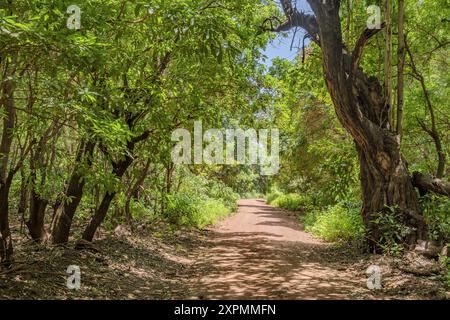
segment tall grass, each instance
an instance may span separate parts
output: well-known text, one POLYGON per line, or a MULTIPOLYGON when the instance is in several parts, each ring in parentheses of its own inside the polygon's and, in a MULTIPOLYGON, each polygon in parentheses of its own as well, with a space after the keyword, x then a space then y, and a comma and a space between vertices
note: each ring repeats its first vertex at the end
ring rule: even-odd
POLYGON ((270 193, 266 196, 266 200, 267 204, 272 204, 276 199, 282 195, 282 193, 276 191, 271 193, 270 193))
POLYGON ((186 194, 180 193, 168 195, 167 207, 164 213, 165 217, 172 223, 202 229, 208 226, 216 224, 219 221, 227 217, 232 211, 232 209, 226 206, 223 201, 209 198, 201 198, 186 194))
POLYGON ((291 194, 284 195, 279 193, 275 193, 267 195, 267 203, 271 204, 284 209, 291 211, 299 211, 309 207, 311 202, 307 197, 300 195, 291 193, 291 194))
POLYGON ((358 240, 363 238, 365 230, 359 208, 340 203, 329 207, 323 211, 317 210, 306 213, 305 215, 300 217, 300 221, 304 226, 306 231, 311 233, 327 241, 333 242, 338 241, 343 241, 358 240))

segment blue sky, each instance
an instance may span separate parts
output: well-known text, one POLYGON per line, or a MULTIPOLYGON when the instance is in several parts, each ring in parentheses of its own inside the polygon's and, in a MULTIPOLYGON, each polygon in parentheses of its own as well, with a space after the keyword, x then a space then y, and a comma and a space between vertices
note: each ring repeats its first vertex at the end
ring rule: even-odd
MULTIPOLYGON (((292 60, 298 55, 299 51, 298 47, 300 47, 304 34, 303 30, 299 28, 293 43, 292 50, 291 49, 291 45, 294 34, 293 30, 289 32, 287 37, 280 34, 270 43, 264 53, 267 58, 266 65, 270 67, 272 59, 278 57, 287 59, 292 60)), ((297 9, 302 10, 306 12, 311 12, 310 8, 306 1, 307 0, 297 0, 297 9)), ((280 1, 276 0, 278 3, 280 1)))
MULTIPOLYGON (((289 33, 289 36, 286 38, 280 35, 268 45, 267 49, 264 51, 264 55, 267 56, 266 64, 270 65, 273 58, 279 57, 288 59, 293 60, 298 54, 298 50, 296 47, 296 43, 299 39, 295 39, 294 45, 291 51, 290 47, 292 41, 293 33, 289 33)), ((296 38, 300 37, 298 31, 296 38)))

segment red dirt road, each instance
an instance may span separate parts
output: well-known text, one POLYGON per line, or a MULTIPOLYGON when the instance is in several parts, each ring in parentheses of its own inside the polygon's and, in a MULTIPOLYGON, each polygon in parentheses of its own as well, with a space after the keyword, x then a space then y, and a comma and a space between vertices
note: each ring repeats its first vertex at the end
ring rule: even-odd
MULTIPOLYGON (((210 299, 444 299, 449 296, 438 275, 433 273, 428 277, 415 275, 400 269, 416 267, 403 259, 362 254, 353 246, 334 246, 323 242, 300 230, 297 219, 290 214, 265 204, 263 200, 240 200, 238 212, 213 229, 204 231, 186 229, 174 230, 164 223, 151 225, 148 230, 126 237, 111 236, 95 241, 95 250, 74 250, 72 246, 62 247, 47 247, 23 242, 16 246, 17 267, 14 272, 0 273, 0 299, 210 299), (368 290, 366 270, 371 265, 378 265, 382 270, 382 280, 383 290, 376 291, 368 290), (66 269, 70 265, 82 266, 82 290, 68 290, 66 269)), ((17 219, 15 233, 19 234, 20 223, 17 219)), ((421 269, 424 261, 419 259, 421 269)))
POLYGON ((351 270, 351 265, 336 261, 336 257, 326 257, 330 250, 328 245, 301 230, 296 218, 268 205, 262 200, 241 200, 237 213, 212 230, 207 245, 199 249, 196 266, 201 276, 193 280, 193 299, 352 299, 357 292, 367 292, 366 279, 355 270, 351 270))

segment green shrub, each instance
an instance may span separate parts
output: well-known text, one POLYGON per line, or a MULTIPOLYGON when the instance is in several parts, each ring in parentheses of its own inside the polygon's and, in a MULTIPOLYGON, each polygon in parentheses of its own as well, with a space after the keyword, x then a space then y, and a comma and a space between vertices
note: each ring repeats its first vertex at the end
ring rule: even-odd
POLYGON ((311 229, 316 223, 320 214, 320 211, 316 210, 308 212, 306 214, 299 216, 299 218, 300 222, 305 229, 305 231, 306 229, 309 233, 311 229))
POLYGON ((153 210, 153 208, 151 208, 144 203, 144 201, 140 200, 136 200, 132 198, 130 202, 130 209, 132 214, 133 220, 141 221, 145 220, 150 221, 157 219, 157 215, 153 210))
POLYGON ((341 241, 360 240, 364 235, 364 227, 360 211, 358 208, 340 203, 334 206, 331 206, 323 212, 319 211, 313 211, 308 213, 300 218, 301 223, 305 226, 305 230, 314 234, 322 238, 327 241, 341 241))
POLYGON ((272 204, 276 199, 282 195, 280 192, 274 191, 276 192, 272 192, 267 195, 266 200, 267 204, 272 204))
POLYGON ((168 195, 167 207, 164 214, 169 221, 175 224, 189 226, 201 229, 207 226, 215 224, 222 219, 228 216, 231 211, 222 201, 214 199, 205 199, 182 193, 168 195))
POLYGON ((197 197, 183 193, 179 193, 175 194, 167 195, 167 206, 164 212, 164 216, 168 219, 169 222, 176 224, 186 224, 187 220, 192 216, 198 211, 201 199, 197 197))
POLYGON ((265 198, 264 194, 261 193, 256 191, 252 191, 250 192, 246 192, 243 194, 241 194, 241 198, 244 199, 258 199, 265 198))
POLYGON ((393 255, 400 255, 404 250, 404 244, 402 242, 408 234, 414 231, 412 228, 400 222, 401 220, 401 216, 398 209, 395 207, 387 207, 384 211, 374 214, 374 218, 372 222, 376 224, 381 234, 378 240, 378 244, 385 253, 393 255))
MULTIPOLYGON (((446 269, 447 272, 445 278, 448 287, 449 285, 450 287, 450 258, 446 256, 440 256, 440 261, 444 269, 446 269)), ((450 244, 447 244, 447 246, 450 246, 450 244)))
POLYGON ((450 200, 445 197, 441 197, 430 195, 422 199, 423 214, 428 228, 428 234, 430 239, 438 241, 445 243, 450 241, 450 200))
POLYGON ((209 199, 200 203, 199 210, 194 213, 188 223, 188 224, 197 228, 201 229, 207 226, 213 225, 217 223, 225 218, 230 214, 231 210, 224 205, 221 201, 213 199, 209 199))
POLYGON ((226 185, 222 182, 217 180, 208 180, 206 177, 189 174, 183 181, 181 185, 178 193, 183 194, 189 195, 191 197, 196 198, 201 200, 214 199, 219 200, 231 211, 235 211, 237 208, 237 201, 239 198, 238 194, 231 188, 226 185))
POLYGON ((237 208, 237 202, 239 198, 238 194, 233 191, 233 189, 220 182, 215 181, 211 181, 208 186, 208 190, 206 193, 209 198, 219 200, 231 211, 235 211, 237 208))
POLYGON ((308 197, 299 195, 297 194, 288 194, 286 195, 282 195, 278 197, 273 201, 272 200, 272 204, 281 208, 291 211, 298 211, 302 209, 307 208, 309 207, 311 202, 310 201, 308 197))

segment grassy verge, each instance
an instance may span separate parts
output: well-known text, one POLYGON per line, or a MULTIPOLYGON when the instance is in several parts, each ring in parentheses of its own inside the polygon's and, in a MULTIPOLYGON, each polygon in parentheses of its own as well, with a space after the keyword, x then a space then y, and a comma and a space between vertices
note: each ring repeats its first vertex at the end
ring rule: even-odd
POLYGON ((201 229, 211 225, 214 225, 228 216, 234 211, 235 205, 231 202, 227 207, 223 200, 207 198, 199 198, 184 194, 176 194, 168 196, 168 206, 163 215, 172 223, 180 225, 189 226, 201 229))
POLYGON ((352 204, 345 204, 341 203, 323 208, 319 208, 313 209, 312 202, 307 196, 290 193, 291 194, 283 194, 279 192, 274 192, 267 195, 266 199, 267 203, 290 211, 305 212, 299 215, 299 221, 304 226, 306 231, 311 233, 327 241, 334 242, 360 240, 364 235, 364 227, 360 212, 359 206, 352 204))
POLYGON ((304 215, 299 217, 300 222, 304 225, 306 231, 311 233, 327 241, 333 242, 358 240, 363 238, 365 230, 359 208, 343 204, 336 204, 338 205, 331 206, 323 210, 314 210, 309 212, 304 215))

